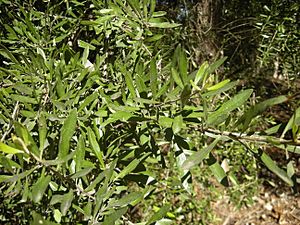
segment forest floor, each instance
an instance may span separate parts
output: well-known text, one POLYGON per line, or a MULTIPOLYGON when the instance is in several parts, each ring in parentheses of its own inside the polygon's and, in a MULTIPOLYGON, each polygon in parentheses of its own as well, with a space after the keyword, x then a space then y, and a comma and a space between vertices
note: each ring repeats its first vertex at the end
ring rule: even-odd
POLYGON ((253 196, 254 204, 237 209, 234 205, 232 205, 226 197, 214 203, 212 207, 214 212, 221 219, 220 225, 278 225, 276 224, 284 225, 295 225, 300 224, 300 198, 299 194, 295 194, 288 190, 284 190, 276 188, 262 186, 260 189, 259 194, 254 197, 253 196))

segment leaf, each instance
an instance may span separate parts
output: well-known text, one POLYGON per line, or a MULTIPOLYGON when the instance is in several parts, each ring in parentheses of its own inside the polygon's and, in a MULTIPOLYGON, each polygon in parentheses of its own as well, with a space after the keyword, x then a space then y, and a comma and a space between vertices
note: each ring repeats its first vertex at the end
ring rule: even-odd
POLYGON ((225 80, 221 82, 219 82, 219 83, 207 88, 208 91, 213 91, 217 90, 221 88, 225 85, 231 81, 228 79, 225 80))
POLYGON ((148 153, 144 155, 141 158, 135 159, 128 164, 116 177, 115 179, 121 179, 123 178, 134 170, 143 160, 151 154, 152 153, 148 153))
POLYGON ((38 104, 38 101, 34 98, 33 98, 26 96, 14 94, 12 94, 10 95, 11 99, 12 99, 16 101, 22 102, 23 103, 38 104))
POLYGON ((160 126, 164 128, 168 128, 171 127, 174 119, 168 117, 162 116, 160 116, 158 121, 160 126))
POLYGON ((156 96, 157 92, 157 88, 158 76, 157 72, 156 63, 155 59, 153 58, 150 63, 150 89, 151 87, 152 96, 156 96))
POLYGON ((183 118, 182 115, 178 115, 180 116, 176 116, 173 121, 172 128, 174 134, 176 134, 180 132, 180 131, 184 126, 183 118))
POLYGON ((33 185, 32 190, 32 198, 33 202, 37 203, 41 201, 44 194, 48 186, 48 185, 51 180, 51 176, 49 175, 48 174, 45 178, 43 174, 41 176, 35 184, 33 185))
POLYGON ((110 215, 105 216, 103 223, 103 225, 114 225, 116 221, 122 217, 122 215, 123 215, 127 212, 128 208, 129 207, 125 207, 115 210, 109 214, 110 215))
POLYGON ((86 97, 84 101, 80 106, 78 110, 79 113, 81 110, 82 110, 92 102, 96 99, 97 99, 98 95, 97 91, 96 93, 95 91, 94 93, 86 97))
POLYGON ((73 200, 73 193, 70 189, 69 193, 68 193, 64 195, 63 196, 61 200, 62 200, 61 203, 60 209, 62 216, 65 216, 71 205, 73 200))
POLYGON ((216 90, 210 91, 202 94, 202 97, 207 97, 219 95, 221 93, 231 89, 237 85, 238 83, 238 81, 233 81, 235 82, 231 82, 226 84, 222 87, 216 90))
POLYGON ((194 82, 197 86, 199 82, 202 81, 202 80, 205 76, 207 69, 209 66, 208 62, 205 61, 200 67, 195 76, 195 78, 194 82))
POLYGON ((178 60, 178 65, 181 77, 184 85, 188 84, 188 74, 187 76, 188 68, 188 63, 186 54, 184 50, 185 49, 180 48, 178 60))
POLYGON ((208 67, 207 72, 207 74, 211 74, 212 73, 224 63, 227 58, 228 57, 224 57, 218 60, 208 67))
POLYGON ((17 149, 13 147, 7 145, 1 142, 0 143, 0 151, 1 151, 5 153, 11 154, 24 153, 24 151, 17 149))
POLYGON ((242 133, 243 132, 248 128, 248 127, 253 118, 254 118, 259 115, 267 109, 268 107, 285 102, 288 99, 284 96, 280 96, 266 100, 251 107, 250 109, 245 112, 243 116, 239 119, 236 125, 243 123, 242 133))
POLYGON ((179 26, 181 25, 176 23, 162 22, 150 22, 148 23, 149 27, 162 28, 174 28, 179 26))
POLYGON ((208 117, 207 123, 210 125, 216 125, 221 123, 225 121, 229 115, 230 112, 244 104, 251 95, 253 91, 252 89, 248 89, 243 91, 242 91, 226 102, 216 111, 211 113, 208 117))
POLYGON ((185 170, 189 170, 193 167, 201 163, 208 155, 215 146, 218 143, 219 139, 215 139, 210 145, 203 149, 199 151, 194 153, 185 160, 182 166, 183 169, 185 170))
POLYGON ((89 167, 90 168, 85 168, 77 172, 70 177, 70 178, 75 179, 85 176, 93 170, 93 168, 89 167))
POLYGON ((149 221, 145 224, 148 225, 161 219, 166 215, 169 210, 170 210, 171 206, 170 204, 167 204, 163 206, 149 219, 149 221))
POLYGON ((289 185, 292 186, 294 185, 294 183, 293 181, 284 170, 280 169, 277 165, 265 152, 260 149, 259 150, 259 157, 264 164, 265 164, 268 169, 274 173, 285 182, 289 185))
POLYGON ((144 195, 140 192, 134 192, 130 193, 121 198, 121 199, 113 201, 113 199, 108 205, 108 207, 122 207, 127 206, 131 204, 138 199, 142 198, 143 196, 144 195))
POLYGON ((95 50, 96 48, 96 47, 84 41, 80 40, 78 40, 78 46, 82 48, 87 48, 91 50, 95 50))
POLYGON ((179 76, 179 75, 175 68, 171 67, 173 68, 171 68, 172 76, 176 84, 180 87, 181 87, 182 90, 184 88, 184 86, 180 77, 179 76))
POLYGON ((219 183, 227 187, 229 186, 229 184, 227 176, 223 168, 222 167, 212 154, 210 153, 209 157, 208 162, 209 167, 215 177, 219 183))
POLYGON ((58 158, 61 159, 69 154, 70 142, 72 138, 76 128, 77 120, 77 113, 76 109, 73 109, 65 120, 62 127, 61 132, 59 144, 59 149, 58 158))
POLYGON ((41 215, 35 212, 34 211, 32 215, 33 219, 30 223, 30 225, 58 225, 58 224, 44 219, 41 215))
POLYGON ((300 107, 298 107, 292 117, 291 117, 284 130, 282 133, 281 138, 283 138, 288 130, 292 129, 294 125, 295 126, 300 126, 300 107))
POLYGON ((90 127, 87 128, 88 134, 88 139, 93 151, 94 152, 96 156, 99 161, 101 167, 104 168, 105 168, 104 162, 103 159, 103 154, 96 139, 96 137, 93 131, 90 127))
MULTIPOLYGON (((39 127, 39 151, 42 152, 44 150, 46 138, 47 132, 47 123, 44 113, 41 113, 40 116, 38 123, 39 127)), ((41 157, 39 158, 42 158, 42 154, 41 157)))

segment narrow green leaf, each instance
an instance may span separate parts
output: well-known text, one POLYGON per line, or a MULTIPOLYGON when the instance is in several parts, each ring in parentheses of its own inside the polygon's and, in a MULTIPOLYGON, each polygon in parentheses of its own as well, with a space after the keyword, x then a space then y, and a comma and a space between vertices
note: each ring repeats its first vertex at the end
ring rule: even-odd
POLYGON ((174 134, 176 134, 180 132, 180 131, 184 126, 183 118, 182 115, 179 115, 175 117, 173 121, 172 128, 174 134))
POLYGON ((221 88, 225 85, 231 81, 228 79, 225 80, 221 82, 219 82, 219 83, 207 88, 208 91, 213 91, 217 90, 221 88))
POLYGON ((148 23, 149 27, 162 28, 174 28, 179 26, 181 25, 176 23, 162 22, 150 22, 148 23))
POLYGON ((157 71, 156 62, 155 58, 153 58, 150 63, 150 86, 152 93, 152 94, 154 97, 157 93, 157 88, 158 76, 157 71))
POLYGON ((44 194, 47 188, 49 183, 51 180, 51 176, 49 175, 45 176, 45 178, 43 174, 41 176, 35 184, 33 185, 32 190, 32 198, 33 202, 37 203, 41 201, 44 194))
POLYGON ((11 154, 24 153, 24 152, 20 150, 13 147, 7 145, 1 142, 0 143, 0 151, 4 152, 5 153, 11 154))
MULTIPOLYGON (((44 113, 41 113, 40 116, 38 123, 39 127, 39 152, 40 150, 41 154, 44 149, 47 133, 47 123, 44 113)), ((40 155, 40 158, 42 158, 42 155, 40 155)))
POLYGON ((81 110, 82 110, 92 102, 98 97, 98 93, 96 92, 86 97, 84 101, 80 106, 78 110, 79 113, 81 110))
POLYGON ((222 167, 212 154, 210 153, 209 159, 208 160, 208 164, 210 169, 215 177, 219 183, 227 187, 229 184, 227 176, 223 168, 222 167))
POLYGON ((287 97, 283 96, 277 96, 279 97, 272 98, 264 101, 253 106, 248 110, 244 113, 244 114, 238 121, 236 125, 243 123, 243 127, 242 132, 244 132, 248 127, 253 118, 254 118, 259 115, 267 109, 267 108, 272 106, 278 104, 285 102, 287 99, 287 97))
POLYGON ((136 95, 135 89, 132 77, 130 73, 129 72, 125 72, 123 75, 125 76, 125 80, 127 87, 128 88, 130 93, 132 96, 133 97, 134 97, 135 99, 136 95))
POLYGON ((295 112, 290 119, 285 128, 283 132, 282 133, 281 138, 283 138, 288 130, 292 129, 294 125, 295 126, 299 127, 300 125, 300 107, 298 108, 297 108, 295 112))
POLYGON ((211 74, 212 73, 224 63, 227 58, 228 57, 224 57, 218 60, 208 67, 207 72, 207 74, 211 74))
POLYGON ((210 145, 203 149, 199 151, 194 153, 185 160, 182 166, 183 169, 185 170, 189 170, 193 167, 199 164, 205 159, 215 146, 218 143, 219 139, 215 139, 210 145))
POLYGON ((78 171, 82 168, 82 164, 84 160, 85 154, 85 138, 83 134, 81 134, 79 138, 75 154, 76 171, 78 171))
POLYGON ((229 115, 230 112, 244 104, 251 95, 253 91, 252 89, 249 89, 242 91, 226 102, 216 111, 212 113, 208 116, 208 121, 206 122, 210 125, 216 125, 221 123, 225 121, 229 115))
POLYGON ((278 167, 276 163, 272 160, 270 156, 267 155, 264 151, 260 150, 259 155, 259 156, 261 160, 266 166, 268 169, 274 173, 280 178, 288 184, 288 185, 293 186, 294 184, 293 180, 288 176, 286 172, 278 167))
POLYGON ((161 219, 167 214, 171 207, 171 205, 169 204, 165 204, 167 205, 162 206, 149 220, 146 224, 147 225, 151 224, 161 219))
POLYGON ((216 90, 210 91, 207 92, 202 94, 202 97, 205 97, 216 96, 223 92, 227 92, 226 91, 231 89, 237 85, 238 83, 238 81, 233 81, 235 82, 231 82, 226 84, 222 87, 216 90))
POLYGON ((60 209, 62 216, 65 216, 71 205, 73 200, 73 196, 74 198, 72 190, 70 190, 69 193, 68 193, 64 195, 63 196, 61 203, 60 209))
POLYGON ((16 101, 18 101, 22 103, 38 104, 38 101, 36 99, 26 96, 14 94, 12 94, 10 95, 11 99, 12 99, 16 101))
POLYGON ((134 170, 143 160, 151 154, 152 153, 148 153, 144 155, 140 158, 135 159, 128 164, 116 177, 115 179, 121 179, 123 178, 134 170))
POLYGON ((203 77, 204 78, 207 71, 207 69, 209 66, 208 62, 205 61, 200 67, 195 76, 195 78, 194 82, 197 86, 199 82, 202 81, 203 77))
POLYGON ((181 77, 184 85, 188 84, 189 80, 188 82, 188 63, 186 54, 184 50, 184 49, 181 48, 179 52, 178 63, 178 65, 181 77))
POLYGON ((90 168, 85 168, 77 172, 70 177, 70 178, 75 179, 85 176, 90 173, 93 169, 93 168, 88 167, 90 168))
POLYGON ((96 137, 93 131, 90 127, 87 128, 88 134, 88 139, 90 144, 92 148, 94 153, 99 161, 100 164, 102 168, 105 168, 103 157, 103 154, 98 143, 96 139, 96 137))
POLYGON ((108 206, 111 207, 122 207, 127 206, 131 204, 138 199, 142 198, 143 196, 144 195, 140 192, 133 192, 131 193, 130 193, 126 195, 120 199, 114 201, 112 200, 109 204, 108 206))
POLYGON ((77 120, 77 113, 76 109, 73 109, 65 120, 62 127, 61 132, 59 144, 59 149, 58 158, 61 159, 68 155, 70 146, 70 142, 72 138, 76 128, 77 120))
POLYGON ((89 48, 90 50, 94 50, 97 48, 95 46, 91 45, 91 44, 81 40, 78 40, 78 46, 82 48, 89 48))
POLYGON ((164 128, 166 128, 171 127, 174 119, 168 117, 162 116, 159 117, 159 121, 158 121, 160 126, 164 128))
POLYGON ((184 87, 184 86, 180 77, 179 76, 179 75, 175 68, 172 67, 171 70, 172 76, 176 84, 180 87, 181 87, 182 90, 184 87))
POLYGON ((115 210, 105 217, 104 222, 103 220, 103 225, 115 225, 115 222, 123 216, 121 215, 123 215, 127 212, 128 208, 129 207, 125 207, 115 210))

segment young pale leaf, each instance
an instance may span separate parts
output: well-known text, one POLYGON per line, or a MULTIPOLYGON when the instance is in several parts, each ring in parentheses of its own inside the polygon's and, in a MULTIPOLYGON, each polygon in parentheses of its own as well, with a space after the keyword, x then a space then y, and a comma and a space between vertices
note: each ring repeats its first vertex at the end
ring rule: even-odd
POLYGON ((77 113, 76 109, 73 109, 65 120, 62 127, 61 132, 59 144, 59 149, 58 158, 61 159, 68 155, 69 151, 71 138, 72 138, 76 128, 77 120, 77 113))
POLYGON ((32 191, 32 198, 33 202, 37 203, 40 202, 47 188, 50 181, 51 181, 51 177, 50 175, 46 176, 42 175, 34 185, 33 184, 32 191))
POLYGON ((202 94, 202 97, 207 97, 219 95, 220 93, 225 92, 228 90, 232 89, 234 87, 238 84, 238 81, 233 81, 235 82, 230 82, 226 84, 222 87, 216 90, 210 91, 202 94))
POLYGON ((24 152, 20 150, 7 145, 1 142, 0 143, 0 151, 5 152, 3 153, 11 154, 24 153, 24 152))
POLYGON ((272 160, 270 156, 267 155, 264 151, 260 150, 259 155, 259 156, 261 160, 266 166, 268 169, 274 173, 280 178, 288 184, 288 185, 293 186, 294 184, 293 180, 291 179, 285 171, 278 167, 276 163, 272 160))
POLYGON ((171 207, 171 205, 169 204, 167 204, 165 205, 158 210, 149 220, 146 224, 147 225, 149 225, 161 219, 167 214, 171 207))
POLYGON ((105 168, 103 157, 103 154, 98 143, 96 139, 95 133, 93 131, 90 127, 87 128, 88 134, 88 139, 91 146, 102 168, 105 168))
POLYGON ((176 23, 162 22, 150 22, 148 23, 149 27, 162 28, 174 28, 179 26, 181 25, 176 23))
POLYGON ((103 225, 115 225, 115 222, 123 216, 121 215, 123 215, 127 212, 128 208, 129 207, 125 207, 115 210, 105 217, 104 222, 103 220, 103 225))
POLYGON ((160 126, 166 128, 171 127, 174 119, 168 117, 162 116, 160 116, 158 121, 160 126))
POLYGON ((208 155, 215 146, 218 143, 219 139, 215 139, 210 145, 203 149, 193 154, 186 159, 181 167, 185 170, 189 170, 193 167, 201 163, 208 155))
POLYGON ((226 102, 216 111, 212 113, 208 116, 208 121, 206 122, 210 125, 216 125, 221 123, 225 121, 229 115, 230 112, 244 104, 251 95, 253 91, 252 89, 248 89, 240 92, 231 99, 226 102))

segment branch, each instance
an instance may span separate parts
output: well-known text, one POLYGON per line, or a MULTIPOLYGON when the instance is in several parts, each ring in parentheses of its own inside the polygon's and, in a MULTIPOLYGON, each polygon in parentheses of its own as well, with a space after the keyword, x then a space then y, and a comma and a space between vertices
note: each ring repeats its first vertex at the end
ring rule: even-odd
POLYGON ((262 136, 257 134, 249 135, 242 133, 235 132, 221 131, 213 129, 208 128, 203 130, 206 132, 204 133, 209 135, 210 134, 222 136, 226 136, 226 137, 235 139, 244 140, 252 142, 266 143, 277 144, 289 145, 296 146, 300 146, 300 140, 288 140, 283 138, 279 138, 268 136, 262 136))

